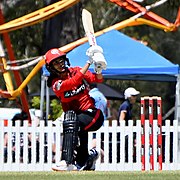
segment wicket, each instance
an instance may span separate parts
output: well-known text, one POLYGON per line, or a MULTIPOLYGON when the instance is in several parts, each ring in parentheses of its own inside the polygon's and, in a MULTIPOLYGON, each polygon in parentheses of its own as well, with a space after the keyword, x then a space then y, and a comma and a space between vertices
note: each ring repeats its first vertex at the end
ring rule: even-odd
POLYGON ((154 170, 154 151, 153 149, 154 145, 153 138, 154 134, 153 129, 153 120, 156 119, 157 119, 158 130, 157 137, 157 143, 158 155, 157 153, 158 161, 158 169, 161 170, 162 170, 162 102, 161 97, 155 96, 150 97, 148 96, 144 96, 146 97, 141 97, 141 155, 142 169, 143 171, 147 168, 145 167, 146 161, 150 161, 147 163, 150 163, 150 170, 154 170), (149 157, 145 157, 145 120, 149 118, 149 157))

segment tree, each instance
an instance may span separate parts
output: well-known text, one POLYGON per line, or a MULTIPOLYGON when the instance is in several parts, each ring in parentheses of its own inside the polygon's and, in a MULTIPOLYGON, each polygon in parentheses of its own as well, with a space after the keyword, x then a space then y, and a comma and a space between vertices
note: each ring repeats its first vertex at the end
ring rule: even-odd
MULTIPOLYGON (((38 56, 44 54, 49 49, 53 47, 60 47, 84 36, 84 32, 81 21, 81 12, 82 8, 86 8, 92 13, 95 29, 97 31, 103 29, 128 18, 134 15, 132 12, 125 10, 113 3, 103 0, 81 0, 78 4, 65 11, 46 21, 35 25, 11 32, 10 34, 14 50, 15 50, 17 59, 22 59, 28 57, 38 56)), ((174 63, 180 63, 179 55, 180 49, 180 30, 170 33, 162 32, 164 31, 145 25, 125 28, 120 31, 133 38, 147 41, 149 47, 174 63)), ((174 97, 174 89, 168 87, 174 87, 174 83, 163 83, 157 82, 155 87, 154 85, 152 89, 152 82, 117 81, 107 80, 107 83, 111 84, 121 92, 129 85, 135 86, 144 93, 148 92, 149 95, 156 93, 164 96, 165 98, 165 104, 167 104, 166 110, 167 109, 172 106, 174 102, 170 103, 174 97)), ((39 1, 25 0, 27 1, 19 0, 7 1, 3 0, 2 3, 6 21, 13 19, 34 11, 52 3, 57 2, 57 0, 49 0, 39 1)), ((152 9, 152 11, 172 22, 175 20, 180 2, 180 0, 171 0, 156 8, 152 9)), ((31 93, 40 88, 39 82, 40 76, 36 76, 35 83, 33 79, 28 86, 31 93)), ((144 0, 141 4, 145 6, 153 3, 157 0, 144 0)), ((22 72, 24 77, 28 74, 31 69, 27 69, 22 72)))
MULTIPOLYGON (((80 18, 81 3, 79 3, 66 10, 52 18, 44 22, 43 29, 44 29, 43 38, 42 37, 43 41, 42 45, 43 49, 42 52, 43 54, 48 50, 55 47, 60 47, 80 38, 80 28, 79 30, 80 22, 80 18)), ((58 0, 51 0, 50 3, 46 3, 45 6, 46 6, 53 3, 58 2, 58 0)))

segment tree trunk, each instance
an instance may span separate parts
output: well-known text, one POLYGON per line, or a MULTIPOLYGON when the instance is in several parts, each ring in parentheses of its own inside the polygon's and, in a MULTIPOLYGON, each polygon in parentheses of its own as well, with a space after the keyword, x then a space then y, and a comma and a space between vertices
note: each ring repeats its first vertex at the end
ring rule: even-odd
MULTIPOLYGON (((48 50, 55 47, 59 47, 63 46, 80 38, 80 25, 81 7, 81 3, 79 3, 64 11, 50 19, 44 22, 44 26, 43 43, 43 54, 48 50)), ((50 4, 57 2, 57 0, 51 0, 50 4)))

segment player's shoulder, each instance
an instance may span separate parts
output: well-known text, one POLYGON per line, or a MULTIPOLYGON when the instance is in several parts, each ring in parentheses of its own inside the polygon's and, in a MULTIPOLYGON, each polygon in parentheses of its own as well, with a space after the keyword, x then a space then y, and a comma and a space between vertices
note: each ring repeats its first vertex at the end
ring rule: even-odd
POLYGON ((121 103, 120 107, 124 107, 129 106, 129 102, 125 100, 126 101, 122 102, 122 105, 121 103))

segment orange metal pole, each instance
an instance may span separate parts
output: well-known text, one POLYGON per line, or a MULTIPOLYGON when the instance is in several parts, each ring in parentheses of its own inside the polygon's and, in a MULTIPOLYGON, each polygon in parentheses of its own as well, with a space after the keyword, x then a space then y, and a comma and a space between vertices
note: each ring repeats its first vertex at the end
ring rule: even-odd
MULTIPOLYGON (((2 33, 3 37, 7 50, 9 57, 9 58, 11 61, 15 60, 15 57, 12 46, 9 35, 7 34, 9 33, 2 33)), ((25 91, 23 90, 21 95, 20 97, 22 106, 22 110, 26 112, 28 115, 28 120, 30 124, 31 122, 31 118, 30 116, 28 102, 27 97, 25 91)), ((21 82, 21 77, 18 71, 13 71, 13 72, 15 79, 15 80, 17 87, 21 85, 22 81, 21 82)), ((4 19, 3 14, 1 8, 0 10, 0 24, 4 24, 4 19)), ((13 65, 16 66, 16 64, 13 65)))
POLYGON ((167 20, 154 13, 150 11, 147 11, 146 8, 131 0, 107 0, 109 1, 116 4, 120 6, 137 14, 138 13, 143 12, 147 12, 144 15, 144 17, 148 18, 148 19, 153 21, 159 23, 168 27, 172 26, 174 25, 167 20))

